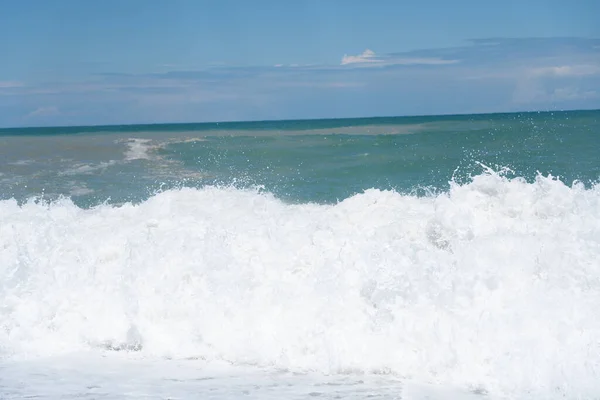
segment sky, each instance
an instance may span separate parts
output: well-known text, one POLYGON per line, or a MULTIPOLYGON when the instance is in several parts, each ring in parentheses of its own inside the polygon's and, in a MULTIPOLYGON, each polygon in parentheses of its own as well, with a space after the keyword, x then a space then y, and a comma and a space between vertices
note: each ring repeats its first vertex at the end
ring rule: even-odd
POLYGON ((503 0, 421 0, 413 3, 394 0, 314 0, 299 1, 250 0, 114 0, 92 1, 70 0, 0 0, 0 127, 222 121, 477 113, 539 110, 600 109, 600 0, 503 0))

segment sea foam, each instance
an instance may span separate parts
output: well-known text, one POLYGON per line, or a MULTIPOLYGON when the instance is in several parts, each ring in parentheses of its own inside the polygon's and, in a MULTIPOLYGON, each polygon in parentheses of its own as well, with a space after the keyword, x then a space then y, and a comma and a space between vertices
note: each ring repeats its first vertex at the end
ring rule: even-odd
POLYGON ((0 202, 0 357, 7 359, 53 356, 79 351, 126 350, 144 356, 227 361, 237 365, 273 366, 289 370, 328 373, 386 373, 416 381, 475 388, 483 393, 515 397, 562 398, 588 398, 600 392, 600 261, 600 186, 566 185, 556 178, 540 176, 532 183, 484 172, 465 185, 452 184, 448 193, 425 197, 410 196, 391 191, 368 190, 333 205, 288 204, 257 190, 211 187, 165 191, 141 203, 80 209, 67 198, 47 204, 32 200, 22 205, 13 200, 0 202))

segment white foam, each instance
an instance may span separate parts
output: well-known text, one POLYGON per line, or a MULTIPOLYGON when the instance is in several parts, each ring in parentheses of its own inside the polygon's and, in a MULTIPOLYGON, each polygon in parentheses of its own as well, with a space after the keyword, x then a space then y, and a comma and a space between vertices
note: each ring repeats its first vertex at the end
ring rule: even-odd
MULTIPOLYGON (((474 400, 481 397, 477 391, 426 385, 416 385, 389 375, 324 375, 316 373, 299 373, 271 368, 257 368, 231 365, 227 363, 206 363, 201 360, 166 360, 136 357, 131 354, 118 353, 97 355, 97 354, 71 354, 71 355, 31 361, 0 363, 0 398, 48 398, 52 399, 73 398, 133 399, 146 398, 177 399, 204 398, 229 400, 238 398, 267 400, 319 398, 324 399, 353 399, 362 400, 366 398, 417 400, 429 399, 446 400, 474 400)), ((490 400, 496 400, 491 396, 485 396, 490 400)))
POLYGON ((77 182, 70 182, 71 186, 70 193, 71 196, 80 196, 87 195, 95 192, 94 191, 94 190, 89 188, 84 184, 77 184, 77 182))
POLYGON ((153 146, 149 144, 153 141, 150 139, 133 138, 129 139, 125 142, 127 145, 127 149, 125 153, 125 160, 128 161, 143 159, 151 159, 151 156, 149 152, 153 149, 153 146))
POLYGON ((157 195, 139 205, 107 206, 84 211, 65 199, 47 206, 30 202, 20 207, 15 201, 0 201, 0 352, 14 360, 32 356, 47 356, 94 349, 136 350, 143 356, 189 357, 325 373, 342 373, 352 371, 390 373, 411 381, 466 388, 513 398, 589 398, 600 392, 600 318, 600 187, 567 186, 553 178, 539 177, 534 184, 489 173, 475 177, 471 184, 453 185, 448 195, 420 198, 372 189, 335 205, 288 205, 265 193, 215 188, 171 190, 157 195))
POLYGON ((33 164, 35 161, 36 160, 28 159, 23 159, 25 160, 20 160, 13 162, 7 163, 10 165, 24 166, 33 164))
POLYGON ((206 138, 196 137, 192 137, 190 138, 173 139, 168 143, 189 143, 204 142, 208 140, 206 138))
POLYGON ((76 164, 72 167, 64 171, 59 172, 59 175, 63 176, 82 175, 88 175, 93 174, 99 171, 102 172, 117 163, 115 160, 111 160, 107 162, 101 162, 97 164, 85 164, 87 163, 76 164))
MULTIPOLYGON (((52 399, 75 398, 131 399, 150 398, 173 399, 221 399, 228 400, 241 398, 267 400, 319 398, 324 399, 350 399, 362 400, 366 398, 418 400, 428 399, 445 400, 474 400, 482 397, 476 391, 440 387, 432 385, 414 385, 389 375, 324 375, 316 373, 300 374, 274 368, 256 368, 219 363, 208 364, 200 360, 163 360, 146 358, 141 359, 128 354, 74 354, 46 359, 4 363, 0 360, 0 398, 47 398, 52 399)), ((490 400, 496 400, 490 396, 485 396, 490 400)))

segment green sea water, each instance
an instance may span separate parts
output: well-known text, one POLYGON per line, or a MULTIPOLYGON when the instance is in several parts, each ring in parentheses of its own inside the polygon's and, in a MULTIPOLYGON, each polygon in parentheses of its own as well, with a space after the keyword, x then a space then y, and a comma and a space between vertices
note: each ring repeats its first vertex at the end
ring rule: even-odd
POLYGON ((78 205, 87 207, 103 203, 139 202, 159 191, 181 186, 200 187, 208 185, 261 188, 288 202, 333 203, 371 188, 390 190, 410 194, 423 195, 447 190, 451 181, 463 183, 488 169, 532 181, 539 175, 553 175, 570 186, 575 180, 591 186, 600 178, 600 111, 570 111, 502 114, 284 121, 34 128, 0 129, 0 198, 23 201, 32 197, 51 199, 70 196, 78 205))

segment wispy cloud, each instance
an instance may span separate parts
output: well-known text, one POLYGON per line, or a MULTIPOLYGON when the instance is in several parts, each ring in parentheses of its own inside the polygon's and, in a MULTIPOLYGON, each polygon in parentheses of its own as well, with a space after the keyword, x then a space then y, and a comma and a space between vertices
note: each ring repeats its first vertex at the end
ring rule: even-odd
POLYGON ((387 62, 392 65, 442 65, 455 64, 459 62, 459 60, 453 59, 444 59, 436 57, 431 57, 429 58, 389 58, 391 59, 387 62))
POLYGON ((595 75, 600 75, 600 65, 580 64, 582 65, 570 65, 550 66, 544 67, 534 68, 529 72, 535 76, 548 76, 569 77, 573 77, 595 75))
POLYGON ((562 87, 549 87, 538 82, 534 81, 532 82, 524 82, 517 85, 512 98, 514 103, 524 105, 535 103, 559 103, 600 99, 599 91, 593 90, 587 90, 574 85, 570 85, 562 87))
POLYGON ((341 65, 370 66, 408 65, 439 65, 454 64, 460 61, 453 59, 445 59, 438 57, 412 57, 404 55, 388 55, 378 56, 371 49, 366 49, 363 53, 354 56, 344 55, 341 61, 341 65))
POLYGON ((551 96, 551 100, 556 101, 561 101, 582 100, 599 98, 599 93, 594 90, 582 90, 581 88, 573 87, 567 87, 555 89, 551 96))
POLYGON ((21 82, 15 81, 0 81, 0 88, 12 88, 21 87, 25 85, 21 82))
POLYGON ((90 75, 85 78, 40 83, 0 81, 0 125, 38 123, 91 123, 186 122, 210 120, 300 118, 483 112, 568 108, 600 108, 600 39, 557 38, 553 39, 511 39, 491 38, 471 41, 462 46, 439 49, 424 49, 399 53, 379 54, 369 49, 357 55, 344 55, 340 62, 332 65, 281 64, 265 66, 246 66, 210 65, 203 68, 174 68, 159 72, 125 73, 114 71, 90 75))
POLYGON ((341 65, 358 64, 381 63, 383 60, 376 56, 375 52, 367 48, 363 53, 354 56, 350 55, 344 55, 341 61, 341 65))

